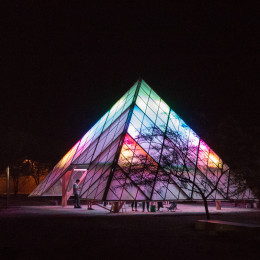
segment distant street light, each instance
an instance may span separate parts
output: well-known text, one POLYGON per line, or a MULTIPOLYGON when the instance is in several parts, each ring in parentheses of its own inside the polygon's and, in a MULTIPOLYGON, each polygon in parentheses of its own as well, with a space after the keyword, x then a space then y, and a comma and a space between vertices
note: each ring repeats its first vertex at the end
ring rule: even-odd
POLYGON ((6 203, 6 207, 8 207, 9 203, 9 194, 10 196, 9 187, 9 166, 7 166, 6 171, 6 175, 7 173, 6 178, 6 194, 7 198, 6 203))

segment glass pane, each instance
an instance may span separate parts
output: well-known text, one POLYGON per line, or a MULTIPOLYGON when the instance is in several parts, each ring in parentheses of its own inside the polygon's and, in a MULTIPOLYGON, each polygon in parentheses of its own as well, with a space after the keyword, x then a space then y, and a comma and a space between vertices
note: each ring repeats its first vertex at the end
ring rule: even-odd
POLYGON ((146 105, 148 103, 149 95, 141 88, 138 94, 138 95, 142 100, 146 105))
POLYGON ((122 113, 126 108, 127 110, 132 103, 133 97, 132 95, 131 99, 130 99, 125 103, 124 108, 119 112, 122 113))
POLYGON ((209 167, 214 168, 222 168, 222 161, 218 156, 213 150, 210 150, 208 165, 209 167))
POLYGON ((160 201, 160 198, 158 198, 158 194, 161 198, 162 199, 164 199, 166 195, 168 181, 166 183, 166 176, 167 178, 168 179, 167 174, 162 171, 159 171, 157 175, 156 182, 154 189, 157 192, 153 194, 153 199, 155 195, 160 201))
MULTIPOLYGON (((105 125, 104 128, 105 129, 114 121, 118 118, 132 101, 134 95, 132 91, 131 96, 128 95, 129 92, 127 92, 114 106, 110 109, 108 117, 105 125)), ((136 84, 135 86, 132 88, 136 88, 136 84)))
POLYGON ((94 151, 94 149, 97 143, 98 143, 98 139, 95 139, 91 144, 87 146, 85 150, 84 149, 83 147, 82 151, 73 162, 73 164, 82 164, 83 161, 87 161, 87 158, 89 158, 89 156, 93 155, 94 151))
POLYGON ((168 117, 168 115, 170 111, 170 107, 161 99, 160 106, 160 110, 162 110, 168 117))
POLYGON ((198 157, 200 161, 202 161, 204 164, 205 165, 207 166, 208 162, 209 152, 209 148, 207 144, 201 140, 200 142, 199 153, 198 157))
POLYGON ((95 153, 93 157, 94 160, 109 144, 110 144, 122 133, 127 117, 128 111, 127 111, 119 118, 104 132, 102 134, 98 144, 96 147, 95 153))
POLYGON ((165 132, 167 121, 166 119, 166 121, 162 121, 159 117, 157 117, 156 124, 159 129, 163 132, 165 132))
POLYGON ((143 121, 144 113, 136 106, 135 105, 133 113, 139 120, 141 123, 143 121))
POLYGON ((154 126, 155 126, 153 122, 146 116, 145 116, 142 123, 143 123, 142 128, 142 132, 144 131, 146 133, 152 133, 154 126))
POLYGON ((86 133, 80 141, 80 144, 75 155, 73 159, 74 162, 80 154, 88 147, 91 143, 92 142, 100 135, 106 120, 108 115, 108 111, 90 130, 86 133))
POLYGON ((205 163, 199 159, 198 158, 197 165, 198 169, 205 175, 207 174, 207 167, 208 169, 207 165, 203 164, 205 163))
POLYGON ((182 119, 180 122, 179 129, 179 137, 180 137, 182 141, 185 145, 186 146, 188 145, 189 129, 190 129, 185 123, 182 119))
POLYGON ((44 190, 45 191, 57 180, 70 164, 76 151, 78 146, 80 142, 79 140, 71 149, 58 163, 54 168, 52 171, 44 190))
POLYGON ((52 187, 45 192, 44 191, 43 196, 62 196, 62 179, 59 179, 52 187))
POLYGON ((155 101, 150 98, 148 102, 148 105, 152 111, 156 114, 157 114, 159 108, 159 104, 157 104, 154 102, 155 101))
POLYGON ((115 180, 111 182, 111 186, 112 185, 116 188, 110 189, 109 190, 107 196, 107 198, 105 199, 110 200, 120 200, 121 195, 122 191, 122 188, 116 186, 116 182, 117 183, 115 180))
POLYGON ((139 189, 136 196, 136 200, 140 201, 144 200, 148 200, 147 199, 139 189))
POLYGON ((168 187, 165 198, 165 200, 174 200, 178 198, 179 188, 173 185, 174 184, 169 184, 168 187))
POLYGON ((153 100, 158 107, 160 103, 160 98, 152 89, 151 91, 150 96, 151 100, 152 98, 153 100))
POLYGON ((144 112, 146 111, 146 105, 142 99, 138 96, 136 101, 136 105, 144 112))
POLYGON ((48 178, 50 177, 51 173, 51 171, 40 183, 33 191, 29 196, 38 196, 42 195, 42 193, 47 182, 48 182, 48 178))
POLYGON ((171 109, 170 116, 168 126, 169 131, 176 132, 178 132, 180 120, 177 114, 172 110, 171 109))
POLYGON ((138 137, 139 133, 132 124, 130 124, 127 131, 130 135, 132 138, 136 139, 138 137))
POLYGON ((196 163, 198 150, 199 141, 199 137, 197 136, 195 132, 194 132, 190 129, 189 139, 188 144, 188 156, 190 160, 194 163, 196 163))
POLYGON ((95 180, 97 180, 97 177, 101 177, 113 163, 114 158, 120 139, 121 138, 117 138, 110 146, 105 149, 102 154, 101 154, 93 161, 89 167, 82 189, 81 194, 85 193, 89 188, 93 182, 95 180), (96 175, 95 179, 92 179, 94 178, 92 177, 96 175))
POLYGON ((146 112, 146 114, 151 121, 155 123, 156 121, 156 115, 149 107, 148 105, 146 112))
POLYGON ((142 80, 141 87, 148 95, 150 93, 151 89, 147 83, 142 80))
POLYGON ((130 122, 135 128, 136 130, 140 131, 141 127, 141 121, 134 115, 136 114, 133 114, 130 122))
POLYGON ((128 193, 134 200, 136 198, 138 190, 136 186, 132 183, 130 179, 127 178, 126 181, 124 188, 124 190, 121 198, 122 200, 128 197, 128 193))
POLYGON ((159 109, 158 114, 159 118, 162 120, 165 125, 167 124, 168 116, 169 113, 168 112, 164 112, 162 109, 159 109))

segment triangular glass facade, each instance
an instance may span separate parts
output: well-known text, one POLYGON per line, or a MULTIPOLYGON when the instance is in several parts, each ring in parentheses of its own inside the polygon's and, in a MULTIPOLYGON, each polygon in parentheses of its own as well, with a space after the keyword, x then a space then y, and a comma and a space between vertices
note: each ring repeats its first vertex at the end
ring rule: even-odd
MULTIPOLYGON (((81 197, 85 199, 114 201, 151 200, 157 201, 166 200, 201 200, 200 195, 194 191, 193 183, 182 184, 180 180, 172 174, 165 174, 166 170, 161 159, 170 155, 169 146, 180 153, 183 145, 187 148, 185 166, 201 189, 210 190, 217 180, 218 176, 222 175, 216 190, 210 195, 209 199, 245 199, 254 198, 250 190, 235 192, 236 186, 232 173, 229 168, 215 152, 143 81, 139 80, 72 148, 58 163, 42 182, 35 189, 29 196, 62 196, 62 176, 66 175, 68 181, 67 194, 71 196, 72 186, 76 179, 80 179, 81 197), (141 133, 146 133, 146 136, 155 136, 155 138, 140 139, 141 133), (176 136, 170 135, 174 132, 176 136)), ((183 162, 177 161, 174 169, 184 169, 183 162)))

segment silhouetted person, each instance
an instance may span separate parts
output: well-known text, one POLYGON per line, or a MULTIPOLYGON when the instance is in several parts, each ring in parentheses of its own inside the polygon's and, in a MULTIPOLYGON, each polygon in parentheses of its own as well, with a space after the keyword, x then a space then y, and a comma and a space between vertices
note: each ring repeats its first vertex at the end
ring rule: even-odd
POLYGON ((158 211, 161 209, 159 208, 163 208, 163 203, 160 201, 157 202, 158 211))
POLYGON ((132 211, 134 211, 134 207, 135 207, 135 211, 137 211, 137 201, 133 201, 131 205, 132 209, 132 211))
POLYGON ((77 179, 73 186, 74 202, 74 208, 81 208, 80 201, 79 197, 80 193, 79 185, 78 185, 80 181, 81 180, 77 179))
POLYGON ((149 203, 150 205, 149 201, 147 202, 142 202, 142 208, 144 213, 145 209, 145 205, 146 203, 147 211, 148 213, 149 211, 149 203))

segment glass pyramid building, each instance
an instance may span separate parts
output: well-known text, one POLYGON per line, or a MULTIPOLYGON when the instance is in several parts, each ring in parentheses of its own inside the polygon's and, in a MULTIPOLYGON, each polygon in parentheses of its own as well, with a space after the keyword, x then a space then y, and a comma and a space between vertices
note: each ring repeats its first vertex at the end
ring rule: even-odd
POLYGON ((161 163, 161 159, 165 142, 176 143, 181 142, 187 144, 188 151, 187 156, 190 171, 199 185, 207 189, 206 180, 223 173, 217 188, 208 199, 248 199, 254 197, 249 189, 233 193, 236 186, 229 168, 217 154, 142 80, 138 80, 130 89, 71 149, 57 164, 41 183, 37 186, 30 196, 62 196, 65 192, 68 199, 72 193, 72 188, 76 179, 80 179, 81 198, 101 201, 115 201, 152 200, 156 201, 169 200, 201 200, 200 194, 193 192, 192 184, 182 185, 174 175, 170 175, 166 178, 159 178, 165 170, 161 163), (131 167, 144 157, 149 158, 155 171, 150 171, 139 166, 138 178, 136 171, 132 171, 131 167), (161 133, 155 141, 148 140, 144 142, 139 142, 140 133, 156 130, 161 133), (178 133, 178 142, 166 134, 171 130, 178 133), (144 183, 136 180, 144 179, 149 177, 149 182, 144 183))

